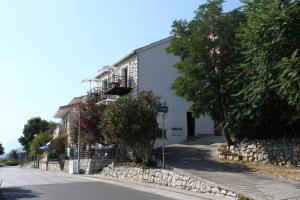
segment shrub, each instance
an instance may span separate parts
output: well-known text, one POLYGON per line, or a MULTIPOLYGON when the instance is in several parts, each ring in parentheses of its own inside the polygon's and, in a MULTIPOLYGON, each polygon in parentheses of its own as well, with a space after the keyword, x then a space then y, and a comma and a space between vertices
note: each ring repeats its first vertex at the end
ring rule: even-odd
POLYGON ((102 126, 105 137, 108 142, 115 142, 126 145, 132 149, 137 161, 142 162, 146 164, 153 164, 153 147, 156 139, 159 133, 158 125, 156 117, 157 115, 157 110, 159 103, 159 98, 155 96, 152 92, 147 92, 145 91, 140 93, 135 97, 129 95, 124 97, 119 98, 117 101, 109 105, 103 114, 103 121, 102 126))
POLYGON ((10 158, 3 160, 3 164, 6 166, 17 166, 18 165, 18 161, 14 159, 10 158))
POLYGON ((47 143, 53 138, 45 133, 39 133, 39 134, 35 136, 35 137, 30 144, 30 153, 33 154, 37 154, 41 153, 41 150, 38 148, 40 147, 47 144, 47 143))

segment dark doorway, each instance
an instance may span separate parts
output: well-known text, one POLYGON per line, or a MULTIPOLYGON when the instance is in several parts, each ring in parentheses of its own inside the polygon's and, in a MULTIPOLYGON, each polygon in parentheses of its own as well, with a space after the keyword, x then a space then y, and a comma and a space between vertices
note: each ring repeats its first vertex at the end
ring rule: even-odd
POLYGON ((128 86, 128 68, 126 67, 127 68, 123 68, 121 72, 121 76, 123 76, 121 78, 123 82, 122 86, 123 84, 123 87, 127 88, 128 86))
POLYGON ((192 138, 195 137, 195 118, 193 117, 191 112, 187 112, 187 124, 188 138, 192 138))

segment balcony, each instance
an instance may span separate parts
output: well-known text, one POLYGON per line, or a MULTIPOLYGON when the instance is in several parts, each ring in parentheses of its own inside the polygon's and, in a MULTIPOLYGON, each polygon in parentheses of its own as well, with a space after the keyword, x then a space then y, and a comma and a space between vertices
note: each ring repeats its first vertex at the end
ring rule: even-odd
POLYGON ((102 88, 98 87, 96 87, 91 89, 87 92, 88 96, 93 95, 100 96, 102 95, 107 96, 103 94, 103 92, 102 88))
POLYGON ((132 77, 128 76, 124 76, 114 75, 108 78, 107 85, 106 89, 104 89, 103 93, 107 95, 117 95, 122 96, 127 94, 132 90, 133 86, 132 86, 133 84, 132 77))

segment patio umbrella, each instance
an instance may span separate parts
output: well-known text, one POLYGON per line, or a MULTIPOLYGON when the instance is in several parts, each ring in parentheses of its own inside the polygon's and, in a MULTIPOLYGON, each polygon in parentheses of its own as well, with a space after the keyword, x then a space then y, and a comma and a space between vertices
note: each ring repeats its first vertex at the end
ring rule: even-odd
POLYGON ((38 148, 41 150, 47 150, 51 147, 49 147, 51 142, 51 141, 47 143, 47 144, 38 148))

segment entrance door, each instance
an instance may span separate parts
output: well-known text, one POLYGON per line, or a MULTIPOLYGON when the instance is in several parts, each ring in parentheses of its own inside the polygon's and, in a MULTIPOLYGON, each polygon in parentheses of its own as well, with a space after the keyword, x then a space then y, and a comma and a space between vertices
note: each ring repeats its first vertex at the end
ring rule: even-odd
POLYGON ((187 124, 188 138, 191 138, 195 136, 195 118, 193 117, 191 112, 187 112, 187 124))
POLYGON ((123 84, 122 82, 123 87, 127 88, 128 86, 128 68, 126 67, 127 68, 123 68, 121 72, 121 76, 123 77, 121 77, 123 84))

